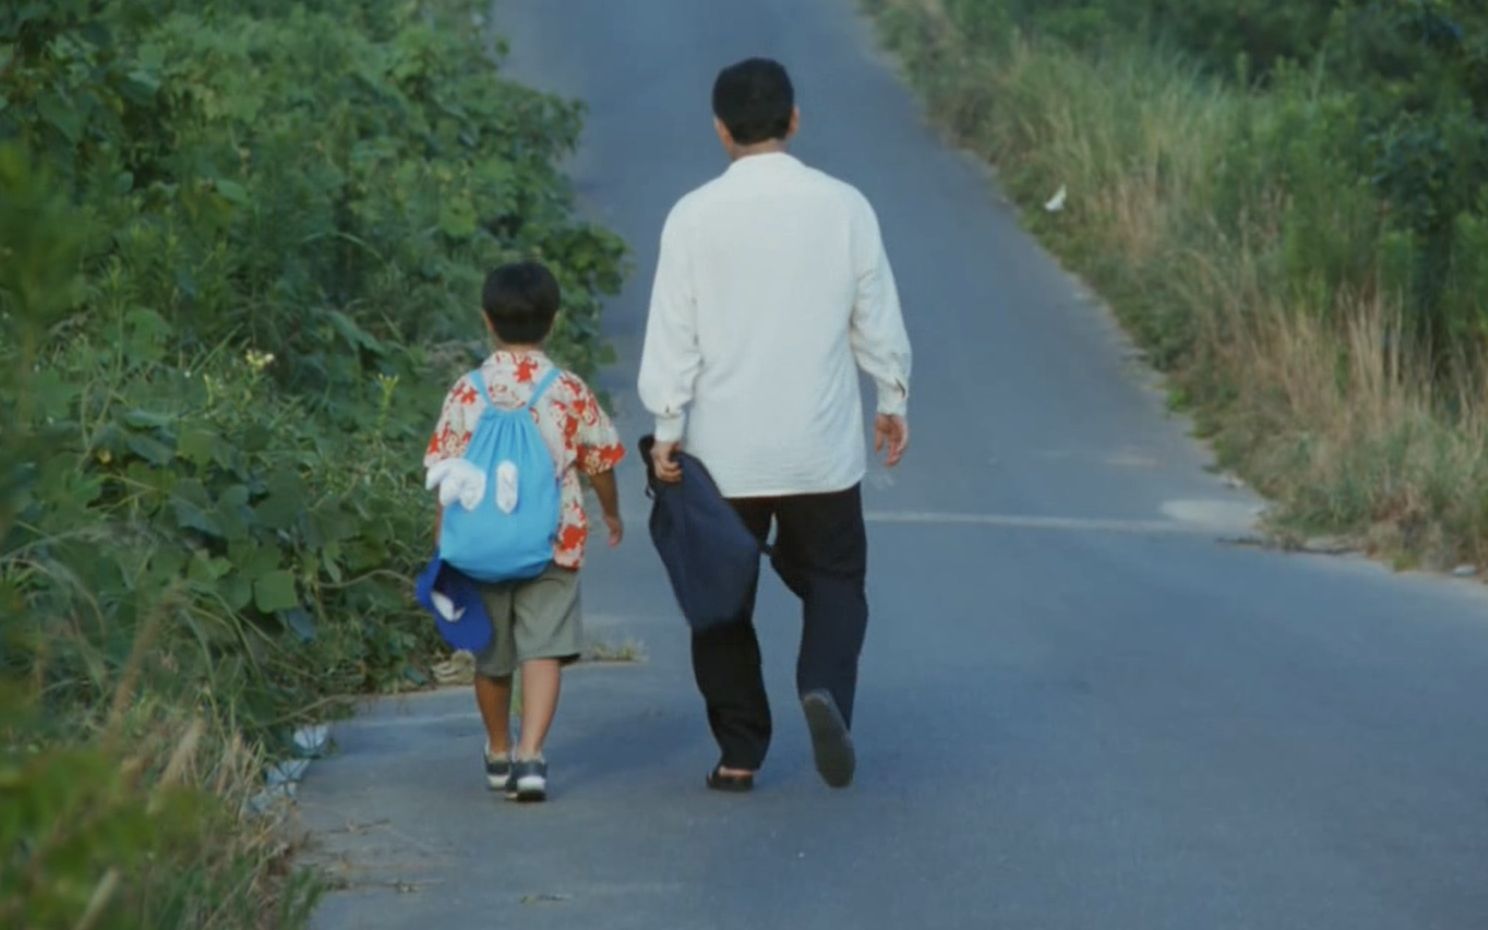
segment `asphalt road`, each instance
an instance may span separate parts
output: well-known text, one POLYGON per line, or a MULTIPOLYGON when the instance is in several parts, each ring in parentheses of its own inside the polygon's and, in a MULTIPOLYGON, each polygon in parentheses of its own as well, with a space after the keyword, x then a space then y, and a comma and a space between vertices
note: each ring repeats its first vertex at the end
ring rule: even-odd
POLYGON ((797 615, 778 584, 765 591, 759 615, 779 733, 759 789, 750 797, 719 797, 701 785, 715 754, 690 677, 685 634, 644 531, 645 504, 634 462, 623 471, 632 537, 620 552, 594 554, 584 590, 592 633, 603 639, 644 641, 648 662, 574 670, 551 744, 554 801, 520 809, 486 793, 479 769, 480 725, 464 690, 379 703, 336 730, 340 753, 314 767, 300 794, 316 857, 347 882, 317 913, 322 930, 394 928, 1020 928, 1345 930, 1488 927, 1488 601, 1477 585, 1397 575, 1358 560, 1291 556, 1239 545, 1258 501, 1222 483, 1104 313, 1023 231, 983 170, 939 141, 848 0, 502 0, 493 16, 512 43, 511 73, 591 105, 584 147, 570 166, 587 210, 633 243, 637 272, 607 318, 622 361, 604 377, 629 439, 646 429, 631 388, 660 223, 675 198, 725 167, 709 128, 708 91, 717 67, 753 53, 779 57, 793 70, 805 118, 797 154, 862 188, 879 210, 916 351, 912 452, 901 470, 869 475, 871 621, 858 708, 859 782, 837 793, 817 782, 791 687, 797 615))

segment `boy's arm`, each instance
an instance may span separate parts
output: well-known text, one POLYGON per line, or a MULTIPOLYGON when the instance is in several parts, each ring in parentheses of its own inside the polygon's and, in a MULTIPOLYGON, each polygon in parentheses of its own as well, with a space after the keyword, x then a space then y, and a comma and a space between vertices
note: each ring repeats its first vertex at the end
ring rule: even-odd
POLYGON ((623 522, 620 516, 617 485, 614 472, 610 470, 589 476, 589 480, 600 502, 604 516, 604 520, 609 531, 609 544, 613 547, 620 545, 624 534, 623 522))
MULTIPOLYGON (((466 377, 458 379, 446 396, 440 415, 424 455, 423 464, 426 471, 447 460, 462 455, 471 437, 470 413, 478 397, 466 377)), ((436 508, 433 529, 434 542, 437 549, 442 527, 443 507, 439 504, 436 490, 436 508)))
POLYGON ((588 478, 603 508, 604 520, 609 530, 609 543, 613 548, 621 543, 624 533, 623 521, 620 515, 618 492, 614 469, 624 459, 626 451, 618 432, 592 391, 580 379, 573 377, 569 384, 576 392, 575 405, 581 410, 576 437, 578 470, 588 478))

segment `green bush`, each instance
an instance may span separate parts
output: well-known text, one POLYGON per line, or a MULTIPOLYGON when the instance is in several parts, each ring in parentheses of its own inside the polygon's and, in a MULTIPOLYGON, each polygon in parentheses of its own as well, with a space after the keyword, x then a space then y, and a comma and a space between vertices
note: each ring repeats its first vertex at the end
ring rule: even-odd
POLYGON ((94 926, 237 927, 257 921, 273 847, 239 814, 258 758, 287 752, 290 727, 331 711, 347 694, 421 684, 432 639, 409 602, 410 574, 428 551, 431 516, 419 481, 424 440, 447 384, 484 352, 476 300, 485 268, 516 256, 545 259, 564 284, 565 312, 552 348, 568 365, 589 373, 606 355, 598 331, 599 296, 619 285, 623 247, 613 235, 573 219, 570 191, 553 166, 579 133, 580 109, 498 77, 463 0, 252 0, 55 0, 0 9, 0 432, 0 680, 1 700, 18 710, 0 720, 0 831, 0 925, 75 926, 113 867, 116 886, 94 926), (160 795, 180 735, 204 725, 188 777, 160 795), (83 829, 72 819, 95 807, 119 829, 83 829), (53 839, 66 837, 67 857, 51 859, 53 839))
POLYGON ((1204 2, 1161 8, 1147 0, 1075 0, 1045 4, 983 0, 869 0, 885 32, 940 121, 990 159, 1033 230, 1106 296, 1150 358, 1170 374, 1174 400, 1193 412, 1224 463, 1277 500, 1272 522, 1281 540, 1312 533, 1342 534, 1404 562, 1446 566, 1488 559, 1488 325, 1480 295, 1488 277, 1488 149, 1484 149, 1483 43, 1488 16, 1472 5, 1419 2, 1326 4, 1326 22, 1297 25, 1295 4, 1204 2), (1253 64, 1228 60, 1193 36, 1240 41, 1242 13, 1288 41, 1243 47, 1253 64), (1061 186, 1069 192, 1063 211, 1051 215, 1038 207, 1061 186), (1080 23, 1105 23, 1091 35, 1080 23))
POLYGON ((1214 74, 1250 86, 1254 80, 1284 107, 1301 99, 1328 121, 1324 128, 1303 122, 1291 132, 1251 140, 1276 150, 1260 153, 1273 162, 1263 177, 1282 181, 1297 207, 1287 232, 1293 273, 1313 306, 1325 306, 1340 288, 1358 291, 1383 286, 1399 294, 1408 314, 1409 334, 1426 364, 1446 378, 1477 367, 1488 324, 1475 286, 1488 262, 1470 232, 1488 204, 1488 9, 1473 0, 1342 0, 1301 4, 1277 0, 1054 0, 945 0, 946 13, 960 40, 981 51, 1003 48, 1019 32, 1097 56, 1125 46, 1175 49, 1214 74), (1335 215, 1339 196, 1347 200, 1350 216, 1335 215), (1379 277, 1381 250, 1391 255, 1379 277))

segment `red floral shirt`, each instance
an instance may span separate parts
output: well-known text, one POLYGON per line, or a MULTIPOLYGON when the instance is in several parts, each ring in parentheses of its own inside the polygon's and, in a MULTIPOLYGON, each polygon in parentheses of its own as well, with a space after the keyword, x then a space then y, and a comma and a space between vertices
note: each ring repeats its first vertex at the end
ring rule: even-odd
MULTIPOLYGON (((578 472, 592 476, 613 470, 626 454, 618 433, 589 387, 577 376, 564 371, 534 409, 534 418, 562 474, 560 523, 555 543, 554 563, 571 570, 581 568, 589 526, 578 472)), ((554 365, 544 354, 497 351, 480 368, 489 392, 488 402, 505 409, 528 405, 534 388, 554 365)), ((424 458, 425 468, 464 454, 483 409, 469 377, 463 375, 450 390, 424 458)))

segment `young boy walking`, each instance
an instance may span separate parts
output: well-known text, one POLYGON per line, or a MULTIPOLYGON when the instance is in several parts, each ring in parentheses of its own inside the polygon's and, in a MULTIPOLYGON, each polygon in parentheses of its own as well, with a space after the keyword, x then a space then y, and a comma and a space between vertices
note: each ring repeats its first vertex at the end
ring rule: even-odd
MULTIPOLYGON (((613 470, 625 454, 621 439, 590 388, 579 377, 558 368, 542 351, 560 308, 560 288, 550 271, 538 262, 524 262, 498 267, 486 279, 482 296, 484 316, 496 348, 477 371, 458 380, 449 393, 423 462, 426 469, 463 456, 488 405, 506 411, 527 408, 552 458, 560 484, 557 526, 553 527, 552 563, 532 579, 481 585, 481 598, 493 627, 492 641, 476 658, 475 696, 486 729, 485 770, 489 787, 521 802, 546 799, 548 767, 542 751, 559 701, 562 666, 576 660, 582 651, 579 575, 589 531, 579 473, 587 476, 600 501, 611 547, 619 545, 624 534, 613 470), (522 670, 522 716, 519 742, 513 743, 510 725, 513 674, 522 670)), ((489 491, 499 507, 498 480, 489 491)), ((443 509, 436 521, 436 538, 440 537, 443 509)))

